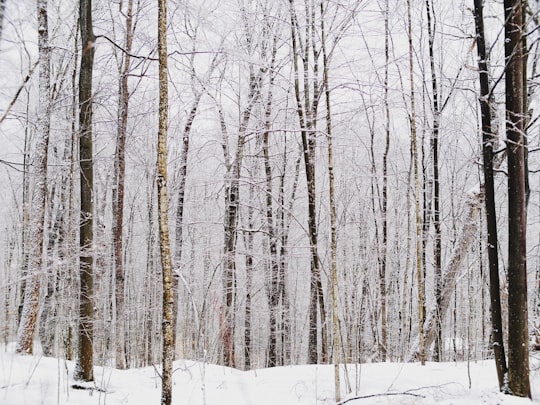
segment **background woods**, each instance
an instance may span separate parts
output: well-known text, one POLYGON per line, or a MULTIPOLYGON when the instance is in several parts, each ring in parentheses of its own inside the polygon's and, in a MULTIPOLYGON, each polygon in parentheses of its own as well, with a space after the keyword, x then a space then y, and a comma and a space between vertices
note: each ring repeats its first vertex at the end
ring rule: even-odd
POLYGON ((17 340, 17 352, 30 353, 38 341, 45 355, 77 359, 79 378, 91 381, 93 364, 132 368, 182 357, 246 369, 305 363, 349 363, 379 361, 497 359, 500 389, 529 397, 527 350, 540 347, 540 227, 538 93, 538 1, 450 1, 180 0, 154 1, 8 1, 0 1, 0 131, 1 229, 0 338, 6 343, 17 340))

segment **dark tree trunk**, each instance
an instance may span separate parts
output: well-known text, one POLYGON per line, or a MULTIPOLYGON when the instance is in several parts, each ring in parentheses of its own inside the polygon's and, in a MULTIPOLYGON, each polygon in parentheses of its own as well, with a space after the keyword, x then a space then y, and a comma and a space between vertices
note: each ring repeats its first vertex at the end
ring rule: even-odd
POLYGON ((498 235, 496 219, 496 213, 494 179, 494 149, 496 140, 493 131, 491 119, 492 115, 488 68, 483 15, 483 0, 474 0, 475 12, 476 40, 477 45, 480 88, 480 95, 479 99, 481 112, 484 185, 484 198, 486 214, 488 259, 490 280, 490 295, 492 328, 491 336, 500 391, 505 390, 505 377, 507 370, 503 338, 503 330, 500 291, 498 256, 498 235))
POLYGON ((531 397, 529 374, 529 353, 527 297, 526 236, 526 199, 524 137, 524 124, 525 118, 523 109, 524 103, 524 62, 523 33, 524 22, 522 0, 504 0, 505 16, 505 61, 506 107, 506 125, 508 168, 508 236, 509 242, 508 273, 508 390, 515 396, 531 397))
MULTIPOLYGON (((294 7, 294 1, 290 0, 291 37, 292 43, 294 78, 294 86, 297 112, 301 131, 302 148, 304 161, 308 201, 308 235, 310 247, 310 285, 308 315, 309 319, 308 344, 308 363, 317 365, 319 358, 318 320, 317 309, 319 309, 321 324, 321 360, 326 363, 328 355, 328 347, 325 318, 324 297, 320 272, 320 267, 317 244, 318 238, 316 209, 315 168, 314 162, 316 141, 315 137, 317 112, 319 99, 318 68, 317 59, 319 54, 314 48, 314 15, 311 22, 306 24, 304 41, 300 40, 299 25, 294 7), (299 57, 302 58, 303 86, 303 105, 300 87, 300 76, 299 57), (312 48, 314 61, 310 72, 310 43, 312 48), (313 97, 310 96, 310 88, 313 88, 313 97), (303 42, 304 48, 300 49, 303 42)), ((306 2, 306 12, 310 11, 306 2)))
POLYGON ((78 362, 75 375, 77 379, 85 381, 93 381, 93 322, 94 314, 93 291, 93 254, 92 250, 93 240, 93 154, 92 121, 93 112, 92 103, 92 77, 95 39, 92 23, 92 0, 80 0, 80 24, 82 53, 79 80, 79 150, 80 174, 80 285, 78 362))
POLYGON ((6 5, 6 0, 0 0, 0 42, 2 38, 3 28, 3 24, 5 11, 6 5))

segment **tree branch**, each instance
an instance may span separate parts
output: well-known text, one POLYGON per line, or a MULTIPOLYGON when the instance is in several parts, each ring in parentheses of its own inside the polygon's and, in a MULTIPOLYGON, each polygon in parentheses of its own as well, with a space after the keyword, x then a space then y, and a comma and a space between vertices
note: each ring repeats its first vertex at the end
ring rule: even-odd
POLYGON ((26 84, 30 79, 34 71, 38 64, 37 60, 32 66, 29 71, 20 87, 18 89, 10 103, 0 119, 0 124, 4 121, 7 116, 17 100, 21 92, 25 86, 26 84))
MULTIPOLYGON (((160 59, 153 57, 149 56, 154 53, 155 49, 146 56, 133 54, 129 52, 119 45, 114 41, 105 35, 98 35, 94 38, 102 38, 108 41, 113 46, 121 51, 125 54, 133 58, 137 59, 154 61, 158 61, 160 59)), ((205 51, 184 51, 186 52, 176 50, 168 54, 167 56, 170 57, 177 55, 192 55, 196 54, 223 53, 221 50, 217 51, 213 50, 205 51)))
POLYGON ((421 398, 425 398, 425 396, 419 394, 415 394, 410 392, 404 391, 406 392, 394 392, 375 394, 360 396, 353 397, 337 403, 336 405, 342 405, 352 401, 366 399, 375 397, 390 396, 400 396, 402 395, 407 396, 411 396, 421 398))

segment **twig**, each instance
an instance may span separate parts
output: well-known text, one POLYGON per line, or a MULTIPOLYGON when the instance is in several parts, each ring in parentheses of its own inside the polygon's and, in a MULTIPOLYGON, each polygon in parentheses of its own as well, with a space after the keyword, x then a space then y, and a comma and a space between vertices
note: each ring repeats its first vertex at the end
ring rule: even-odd
MULTIPOLYGON (((119 45, 114 41, 105 35, 99 34, 101 35, 96 35, 95 39, 101 38, 105 39, 113 46, 132 58, 153 61, 158 61, 158 58, 153 57, 149 56, 154 53, 155 49, 149 54, 145 56, 143 55, 139 55, 133 54, 129 52, 119 45)), ((182 55, 207 54, 211 53, 213 54, 220 53, 224 52, 220 50, 196 51, 181 51, 175 50, 166 56, 171 57, 177 55, 182 55)))
POLYGON ((15 170, 20 172, 24 172, 25 170, 20 169, 17 167, 15 166, 21 166, 25 165, 23 163, 19 163, 7 161, 2 159, 0 159, 0 164, 3 164, 15 170))
POLYGON ((0 119, 0 124, 3 122, 11 110, 17 100, 19 96, 26 84, 30 79, 35 69, 38 64, 37 60, 32 66, 29 71, 20 87, 18 89, 10 103, 7 108, 4 112, 0 119))
POLYGON ((152 363, 152 365, 156 373, 159 377, 161 380, 162 378, 162 376, 158 369, 154 363, 152 363))
POLYGON ((353 397, 337 403, 336 405, 342 405, 352 401, 366 399, 375 397, 390 396, 396 396, 405 395, 422 398, 425 398, 425 396, 419 394, 415 394, 410 392, 404 391, 406 392, 395 392, 387 393, 373 394, 361 396, 353 397))

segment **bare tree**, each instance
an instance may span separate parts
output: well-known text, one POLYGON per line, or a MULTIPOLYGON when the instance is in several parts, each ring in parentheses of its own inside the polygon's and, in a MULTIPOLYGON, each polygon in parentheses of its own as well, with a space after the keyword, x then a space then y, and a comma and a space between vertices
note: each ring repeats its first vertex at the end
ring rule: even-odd
POLYGON ((500 391, 505 390, 505 375, 507 371, 503 337, 503 329, 500 290, 498 256, 498 240, 494 176, 494 149, 496 145, 496 137, 492 122, 492 93, 490 88, 488 66, 488 58, 484 28, 483 5, 482 0, 474 0, 474 13, 476 32, 476 42, 478 57, 478 62, 480 86, 480 94, 479 99, 481 116, 484 186, 484 198, 486 217, 488 258, 490 279, 491 327, 492 343, 500 391))
POLYGON ((157 182, 158 204, 159 240, 161 259, 163 291, 162 314, 162 335, 163 343, 162 366, 162 382, 161 405, 168 405, 172 404, 172 365, 174 357, 174 291, 174 280, 170 248, 168 221, 167 161, 168 106, 168 78, 167 55, 167 0, 158 0, 158 43, 159 65, 159 126, 157 144, 157 182))
POLYGON ((526 187, 525 156, 525 136, 524 85, 524 15, 522 0, 504 0, 505 28, 505 73, 506 95, 506 125, 508 172, 508 279, 508 370, 508 390, 515 396, 531 397, 529 374, 529 347, 528 324, 526 245, 526 187))
POLYGON ((381 312, 381 348, 382 362, 386 361, 388 348, 387 329, 387 283, 388 241, 388 158, 390 147, 390 113, 388 96, 389 84, 390 42, 389 17, 389 1, 386 0, 384 13, 385 47, 384 90, 385 134, 385 147, 383 157, 383 176, 381 213, 382 215, 382 242, 381 261, 379 277, 379 281, 381 312))
MULTIPOLYGON (((330 274, 332 297, 332 318, 333 332, 332 353, 334 368, 335 402, 340 402, 341 395, 340 368, 340 331, 338 305, 339 300, 338 295, 339 288, 338 283, 337 252, 338 247, 337 232, 337 215, 335 189, 334 161, 331 100, 331 89, 329 83, 329 57, 326 44, 326 33, 324 21, 325 15, 324 1, 320 1, 320 22, 321 42, 323 61, 323 81, 326 110, 326 124, 328 169, 329 187, 330 229, 331 238, 330 245, 331 254, 330 265, 330 274)), ((383 312, 383 316, 387 315, 383 312)), ((383 324, 385 327, 385 320, 383 324)))
POLYGON ((115 269, 115 281, 116 329, 115 333, 116 351, 115 359, 117 368, 122 369, 126 368, 125 329, 125 307, 124 255, 124 215, 125 181, 126 172, 125 165, 125 150, 129 104, 129 95, 128 78, 131 66, 131 52, 133 40, 133 0, 128 0, 125 16, 126 31, 125 36, 125 53, 122 54, 121 73, 119 91, 117 135, 114 168, 115 176, 112 201, 113 205, 113 224, 112 228, 113 238, 113 257, 115 269))
POLYGON ((47 190, 47 164, 51 110, 50 87, 50 62, 51 56, 49 41, 47 0, 37 0, 38 26, 39 76, 39 110, 37 130, 37 143, 35 153, 35 162, 33 169, 34 188, 33 192, 29 226, 31 230, 30 249, 28 260, 28 274, 30 278, 26 283, 22 312, 17 337, 17 343, 16 352, 32 354, 34 333, 37 326, 40 300, 40 290, 44 273, 42 268, 43 262, 43 248, 46 194, 47 190))
POLYGON ((420 213, 419 177, 418 166, 416 117, 415 104, 414 71, 413 56, 414 52, 412 34, 411 0, 407 0, 407 14, 409 54, 409 69, 410 91, 410 115, 409 115, 411 135, 411 157, 413 169, 414 185, 415 213, 416 235, 416 269, 418 297, 418 322, 419 350, 418 355, 423 366, 425 363, 425 350, 424 321, 425 317, 424 310, 425 306, 424 287, 424 283, 422 267, 422 250, 421 231, 422 223, 420 213))
POLYGON ((308 198, 308 233, 310 248, 310 274, 308 350, 308 361, 312 364, 318 363, 319 352, 318 343, 318 320, 320 316, 321 332, 321 346, 320 351, 323 363, 328 360, 328 341, 326 321, 326 315, 321 277, 320 263, 318 251, 318 240, 316 203, 315 170, 316 133, 318 105, 320 100, 319 71, 318 59, 319 55, 319 50, 315 48, 315 39, 317 35, 315 31, 315 16, 314 5, 305 2, 306 19, 304 37, 300 32, 300 26, 294 4, 294 0, 290 0, 289 5, 291 28, 292 56, 294 79, 294 91, 297 112, 300 128, 308 198), (303 60, 300 67, 299 59, 303 60), (310 68, 310 59, 313 63, 310 68))
POLYGON ((79 9, 79 20, 81 35, 82 56, 79 77, 79 150, 80 172, 80 229, 79 233, 80 263, 79 328, 78 358, 75 376, 78 380, 89 381, 94 381, 93 368, 93 325, 94 317, 93 286, 93 151, 93 139, 92 124, 93 118, 92 79, 95 37, 93 32, 92 13, 92 0, 80 0, 79 9))
MULTIPOLYGON (((435 232, 433 249, 434 265, 435 303, 438 312, 440 312, 441 296, 442 258, 440 211, 439 147, 439 131, 441 115, 440 98, 435 62, 434 47, 436 24, 434 16, 433 4, 433 0, 425 0, 426 7, 428 34, 428 45, 431 77, 432 99, 432 113, 433 117, 430 141, 430 145, 432 161, 433 205, 433 224, 435 232)), ((435 361, 442 361, 442 328, 441 317, 438 315, 436 325, 437 333, 437 337, 435 341, 434 357, 435 361)), ((431 201, 424 201, 425 205, 431 205, 431 201)))

